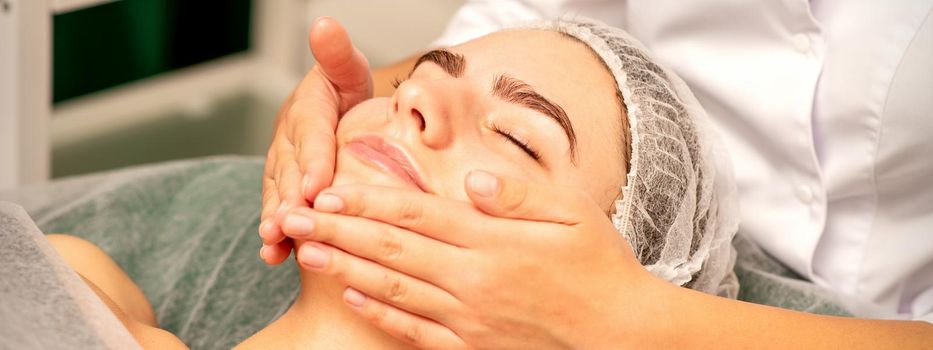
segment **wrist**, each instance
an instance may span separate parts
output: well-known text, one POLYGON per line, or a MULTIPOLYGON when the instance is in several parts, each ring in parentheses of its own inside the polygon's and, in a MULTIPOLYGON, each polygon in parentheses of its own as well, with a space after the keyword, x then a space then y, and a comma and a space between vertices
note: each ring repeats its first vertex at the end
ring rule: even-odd
POLYGON ((587 340, 585 348, 602 349, 627 348, 669 348, 676 344, 670 342, 677 338, 675 331, 680 327, 677 323, 680 315, 676 304, 681 300, 689 297, 688 290, 659 279, 646 270, 641 269, 637 278, 625 279, 627 285, 618 290, 626 292, 618 293, 606 301, 602 316, 595 325, 598 329, 587 340))

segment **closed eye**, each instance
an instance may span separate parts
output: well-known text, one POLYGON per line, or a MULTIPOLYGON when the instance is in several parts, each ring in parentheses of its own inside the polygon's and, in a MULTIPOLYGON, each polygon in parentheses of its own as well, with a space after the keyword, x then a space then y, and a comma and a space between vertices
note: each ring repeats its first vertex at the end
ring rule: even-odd
POLYGON ((540 161, 541 157, 540 153, 531 147, 528 142, 521 139, 510 132, 502 129, 494 125, 493 128, 494 132, 504 137, 508 141, 518 147, 523 151, 529 156, 536 161, 540 161))

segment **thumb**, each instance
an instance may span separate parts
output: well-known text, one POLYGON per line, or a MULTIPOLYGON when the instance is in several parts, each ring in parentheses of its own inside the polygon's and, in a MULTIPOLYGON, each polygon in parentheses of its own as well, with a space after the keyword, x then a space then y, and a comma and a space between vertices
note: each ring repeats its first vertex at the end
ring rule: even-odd
POLYGON ((313 23, 309 36, 309 46, 325 77, 337 88, 337 92, 352 100, 343 102, 348 107, 372 96, 372 79, 367 59, 358 49, 354 47, 346 30, 337 20, 329 17, 320 17, 313 23))
POLYGON ((534 183, 495 174, 479 170, 474 170, 467 175, 465 183, 466 191, 471 200, 478 209, 490 215, 507 218, 558 223, 568 225, 576 225, 584 219, 583 210, 596 205, 589 197, 582 193, 568 188, 546 184, 534 183))

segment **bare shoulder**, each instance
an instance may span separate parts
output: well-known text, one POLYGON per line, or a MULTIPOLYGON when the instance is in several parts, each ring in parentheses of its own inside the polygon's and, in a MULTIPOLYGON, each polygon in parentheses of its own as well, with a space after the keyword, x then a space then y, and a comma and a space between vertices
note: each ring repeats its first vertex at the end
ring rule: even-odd
POLYGON ((48 234, 47 239, 70 266, 86 279, 92 282, 109 297, 124 311, 130 316, 141 323, 157 327, 156 319, 151 305, 141 290, 114 260, 110 258, 106 253, 94 244, 81 238, 69 235, 59 234, 48 234))
POLYGON ((94 244, 78 237, 61 234, 48 234, 46 238, 67 263, 80 275, 85 282, 98 296, 127 328, 144 349, 187 349, 184 343, 171 333, 158 328, 152 307, 140 289, 106 253, 94 244))

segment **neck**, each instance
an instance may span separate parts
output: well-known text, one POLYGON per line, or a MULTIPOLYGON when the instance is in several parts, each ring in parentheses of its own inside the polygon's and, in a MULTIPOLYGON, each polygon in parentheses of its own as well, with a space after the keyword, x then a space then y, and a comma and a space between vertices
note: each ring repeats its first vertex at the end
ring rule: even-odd
POLYGON ((289 310, 278 319, 242 344, 246 348, 309 348, 332 349, 408 349, 409 347, 374 327, 343 302, 342 296, 346 286, 329 277, 317 275, 301 270, 301 292, 289 310))

